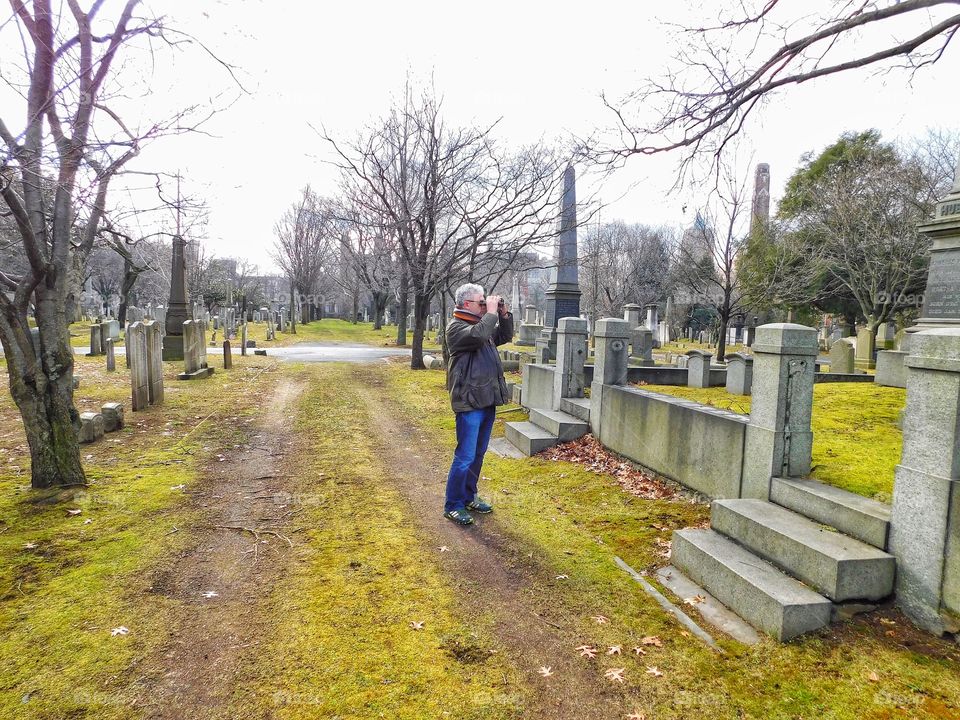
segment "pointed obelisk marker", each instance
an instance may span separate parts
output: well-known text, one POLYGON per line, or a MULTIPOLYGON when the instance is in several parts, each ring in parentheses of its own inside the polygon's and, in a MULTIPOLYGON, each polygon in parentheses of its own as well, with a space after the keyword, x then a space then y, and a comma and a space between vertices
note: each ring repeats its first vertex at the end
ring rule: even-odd
POLYGON ((575 172, 572 165, 568 165, 564 174, 564 186, 561 204, 561 220, 560 233, 555 244, 554 263, 550 270, 550 280, 546 294, 546 305, 545 330, 555 330, 561 317, 580 317, 580 292, 578 283, 576 194, 575 189, 575 172))

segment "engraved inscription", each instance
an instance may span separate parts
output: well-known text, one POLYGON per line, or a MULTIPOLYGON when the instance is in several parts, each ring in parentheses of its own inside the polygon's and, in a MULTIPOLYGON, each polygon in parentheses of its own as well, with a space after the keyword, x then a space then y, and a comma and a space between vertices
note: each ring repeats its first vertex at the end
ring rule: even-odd
POLYGON ((932 318, 960 318, 960 250, 952 250, 932 253, 924 301, 922 316, 932 318))

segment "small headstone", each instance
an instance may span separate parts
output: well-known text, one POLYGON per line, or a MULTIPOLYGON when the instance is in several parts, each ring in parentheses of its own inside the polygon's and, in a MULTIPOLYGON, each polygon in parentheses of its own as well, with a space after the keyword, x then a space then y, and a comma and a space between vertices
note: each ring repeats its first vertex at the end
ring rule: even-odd
POLYGON ((231 345, 229 340, 223 340, 223 366, 225 370, 232 368, 232 358, 231 345))
POLYGON ((164 395, 162 348, 163 340, 163 327, 157 322, 145 323, 146 337, 148 386, 148 397, 150 405, 159 405, 163 403, 164 395))
POLYGON ((731 353, 727 357, 726 389, 728 393, 740 395, 750 395, 752 387, 753 357, 742 353, 731 353))
POLYGON ((126 345, 126 352, 130 359, 131 395, 131 406, 133 412, 144 410, 149 406, 149 378, 146 328, 144 324, 138 322, 130 325, 127 332, 126 345))
POLYGON ((832 374, 851 374, 854 372, 855 362, 854 349, 852 344, 844 339, 840 339, 835 342, 831 348, 829 356, 829 372, 832 374))
POLYGON ((691 350, 686 353, 688 357, 688 386, 696 388, 706 388, 710 387, 710 369, 712 353, 699 350, 691 350))
POLYGON ((114 432, 122 428, 124 424, 123 407, 122 403, 113 402, 102 404, 101 413, 103 420, 103 428, 106 433, 114 432))
POLYGON ((95 324, 90 326, 90 350, 86 356, 99 356, 103 354, 102 338, 103 339, 101 324, 95 324))
POLYGON ((248 323, 244 322, 241 327, 241 355, 245 357, 247 353, 246 351, 248 346, 247 343, 247 324, 248 323))
POLYGON ((94 442, 102 437, 104 433, 104 421, 103 417, 100 413, 90 412, 85 412, 80 414, 81 427, 79 433, 79 443, 86 444, 94 442))
POLYGON ((106 365, 106 369, 108 372, 112 372, 116 370, 114 340, 111 338, 106 338, 104 342, 105 344, 106 365))

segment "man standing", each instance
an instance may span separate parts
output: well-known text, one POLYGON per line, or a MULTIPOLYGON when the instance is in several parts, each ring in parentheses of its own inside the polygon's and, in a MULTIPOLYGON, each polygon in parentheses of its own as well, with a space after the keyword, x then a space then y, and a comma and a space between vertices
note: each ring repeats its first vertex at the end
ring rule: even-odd
POLYGON ((507 403, 507 389, 502 367, 496 346, 509 342, 513 336, 513 317, 501 298, 494 295, 484 298, 484 289, 479 285, 467 283, 456 289, 454 316, 446 328, 447 386, 456 420, 457 446, 447 480, 444 516, 462 526, 474 523, 470 512, 489 513, 493 508, 477 496, 477 485, 495 417, 495 407, 507 403))

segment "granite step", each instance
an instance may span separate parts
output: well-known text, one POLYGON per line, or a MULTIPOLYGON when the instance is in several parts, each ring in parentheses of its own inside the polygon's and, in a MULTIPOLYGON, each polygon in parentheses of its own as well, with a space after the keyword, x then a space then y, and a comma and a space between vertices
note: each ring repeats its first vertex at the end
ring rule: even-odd
POLYGON ((509 422, 504 425, 506 438, 526 456, 530 456, 550 447, 557 445, 560 441, 557 436, 530 422, 509 422))
POLYGON ((892 594, 895 571, 895 558, 872 546, 833 530, 776 504, 756 499, 715 500, 712 506, 711 527, 739 543, 755 554, 773 563, 789 574, 836 602, 851 600, 878 600, 892 594))
POLYGON ((889 505, 810 479, 782 478, 772 478, 770 501, 831 527, 882 550, 887 549, 891 511, 889 505))
POLYGON ((832 605, 830 601, 726 537, 712 530, 689 528, 673 532, 672 563, 688 577, 756 628, 771 635, 780 641, 786 641, 797 636, 824 627, 830 623, 832 605))
POLYGON ((591 402, 589 398, 561 398, 560 403, 560 410, 585 422, 589 423, 591 402))
POLYGON ((535 409, 531 408, 529 414, 529 421, 542 428, 551 434, 557 436, 560 442, 567 442, 578 438, 589 432, 589 425, 578 418, 558 410, 535 409))

